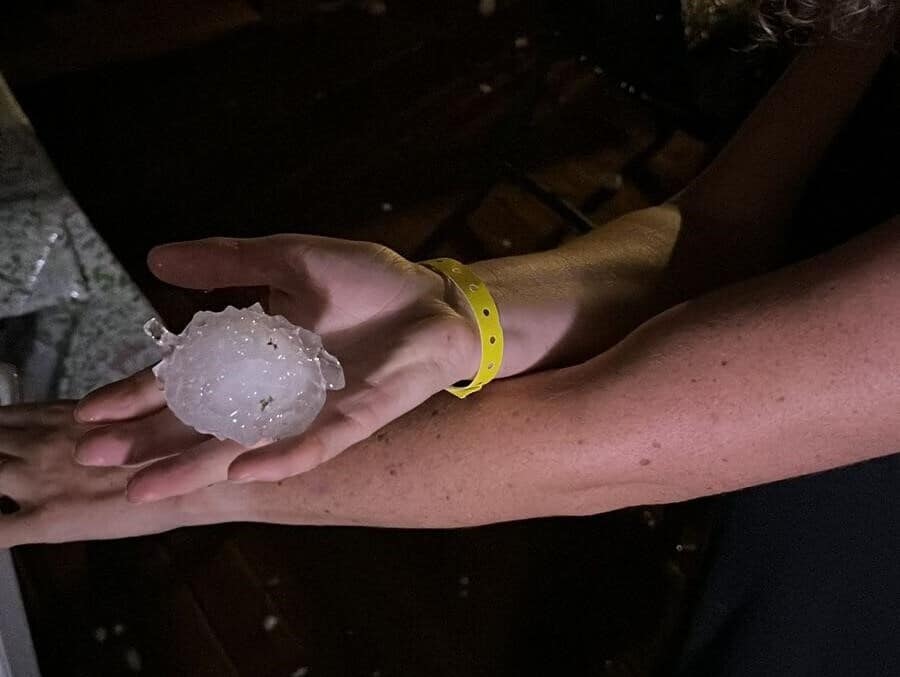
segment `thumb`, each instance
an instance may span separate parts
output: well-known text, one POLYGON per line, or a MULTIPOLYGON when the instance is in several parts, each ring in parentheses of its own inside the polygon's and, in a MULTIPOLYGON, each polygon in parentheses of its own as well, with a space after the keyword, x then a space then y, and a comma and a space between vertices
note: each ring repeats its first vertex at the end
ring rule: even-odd
POLYGON ((268 286, 285 289, 295 286, 305 270, 304 257, 312 248, 305 235, 277 235, 263 238, 240 239, 234 238, 213 238, 162 245, 151 250, 148 256, 148 265, 152 273, 162 281, 185 288, 206 290, 228 287, 268 286))

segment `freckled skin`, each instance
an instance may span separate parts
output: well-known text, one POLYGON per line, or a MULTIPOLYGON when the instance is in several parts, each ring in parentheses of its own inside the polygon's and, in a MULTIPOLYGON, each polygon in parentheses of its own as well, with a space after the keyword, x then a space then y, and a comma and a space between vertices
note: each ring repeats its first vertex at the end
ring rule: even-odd
MULTIPOLYGON (((22 498, 26 515, 0 519, 0 545, 131 535, 201 523, 254 520, 293 524, 356 524, 433 527, 460 526, 539 516, 595 513, 627 506, 680 500, 830 468, 896 451, 900 434, 900 397, 895 365, 900 364, 898 220, 808 263, 699 299, 702 293, 768 271, 781 260, 781 236, 804 183, 892 45, 895 26, 868 46, 831 44, 803 51, 715 161, 687 189, 664 206, 631 213, 552 251, 473 264, 497 300, 508 341, 500 377, 577 364, 572 368, 500 381, 464 402, 439 394, 426 407, 396 418, 450 382, 471 377, 477 363, 470 331, 447 333, 401 393, 424 381, 450 345, 465 345, 444 367, 450 367, 397 410, 366 427, 366 439, 319 467, 282 483, 220 484, 175 501, 128 506, 121 490, 134 470, 73 466, 72 443, 28 442, 35 462, 0 464, 0 492, 22 498), (609 348, 648 318, 688 298, 697 298, 648 322, 613 349, 609 348), (391 443, 370 436, 386 425, 391 443)), ((362 312, 383 307, 372 295, 372 261, 380 262, 381 281, 419 280, 401 306, 415 308, 443 287, 437 279, 377 247, 306 238, 304 256, 279 257, 286 248, 269 249, 272 240, 180 245, 150 256, 150 266, 164 281, 200 289, 245 283, 292 290, 274 296, 299 317, 330 308, 316 293, 320 284, 362 312), (311 256, 312 250, 332 252, 326 258, 311 256)), ((124 399, 106 398, 113 411, 86 407, 82 424, 144 416, 159 396, 139 378, 124 385, 124 399)), ((193 488, 228 476, 226 467, 212 463, 189 482, 193 488)), ((0 427, 14 456, 16 426, 0 427)), ((219 455, 231 464, 231 449, 219 455)))
MULTIPOLYGON (((74 441, 79 438, 70 409, 56 432, 42 433, 29 443, 38 464, 0 464, 0 491, 25 504, 26 515, 0 518, 0 545, 130 535, 190 525, 239 520, 295 524, 336 524, 406 527, 457 527, 542 516, 595 514, 627 506, 674 502, 814 472, 895 452, 900 438, 900 381, 895 370, 883 366, 900 364, 900 218, 826 255, 676 307, 650 321, 601 356, 574 367, 499 381, 465 401, 443 394, 383 428, 381 441, 374 435, 313 470, 280 483, 220 484, 187 496, 173 509, 170 501, 128 507, 122 488, 134 469, 81 467, 73 464, 74 441), (722 352, 733 349, 738 326, 743 337, 742 354, 724 371, 720 366, 722 352), (48 496, 54 511, 27 511, 33 496, 48 496), (536 412, 526 424, 514 411, 536 412), (711 411, 721 417, 714 429, 708 424, 711 411), (823 294, 824 280, 840 282, 823 294), (712 371, 721 374, 717 382, 702 376, 712 371), (829 317, 829 323, 810 323, 816 317, 829 317)), ((13 410, 0 410, 0 452, 16 454, 20 425, 13 410)), ((215 471, 224 478, 225 465, 215 471)))
MULTIPOLYGON (((326 477, 345 503, 328 518, 329 524, 362 514, 367 523, 401 526, 459 526, 545 515, 592 514, 626 506, 682 500, 817 471, 893 452, 900 437, 900 380, 882 364, 900 364, 900 315, 895 304, 900 287, 900 218, 853 243, 815 259, 673 309, 640 328, 615 348, 578 367, 499 382, 463 402, 438 394, 444 416, 436 423, 431 409, 411 413, 390 425, 392 444, 361 443, 325 466, 291 480, 297 508, 271 507, 263 487, 253 501, 265 519, 304 521, 311 510, 305 488, 315 475, 326 477), (739 326, 743 353, 715 383, 702 373, 721 368, 721 353, 735 344, 739 326), (382 487, 377 469, 402 461, 406 471, 382 487), (845 324, 840 333, 829 330, 835 323, 811 328, 807 317, 827 317, 845 324), (819 292, 821 279, 838 278, 842 282, 826 295, 819 292), (516 418, 516 410, 541 412, 541 417, 516 418), (719 415, 715 434, 710 434, 710 414, 719 415), (445 486, 442 503, 428 499, 445 486), (784 393, 782 402, 771 395, 773 388, 784 393), (434 440, 436 424, 446 434, 434 440), (514 482, 516 491, 496 491, 514 482)), ((327 505, 329 495, 316 497, 327 505)))

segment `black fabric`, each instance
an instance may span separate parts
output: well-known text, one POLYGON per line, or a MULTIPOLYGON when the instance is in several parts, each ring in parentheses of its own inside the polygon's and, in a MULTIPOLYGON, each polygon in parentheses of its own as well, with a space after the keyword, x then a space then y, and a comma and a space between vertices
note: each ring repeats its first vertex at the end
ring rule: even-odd
POLYGON ((693 619, 681 661, 675 672, 678 676, 789 677, 900 677, 900 454, 840 469, 746 490, 727 497, 714 559, 693 619))

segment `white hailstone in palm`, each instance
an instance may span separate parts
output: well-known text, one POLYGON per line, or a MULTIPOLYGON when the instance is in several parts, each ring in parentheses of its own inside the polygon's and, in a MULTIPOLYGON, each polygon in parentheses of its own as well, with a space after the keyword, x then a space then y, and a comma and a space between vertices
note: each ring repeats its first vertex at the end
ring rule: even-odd
POLYGON ((181 334, 168 332, 156 318, 145 324, 145 330, 167 353, 154 370, 170 409, 181 421, 200 432, 248 446, 299 434, 308 428, 324 406, 327 390, 342 389, 345 383, 343 371, 339 361, 324 349, 321 338, 313 332, 294 325, 283 317, 267 315, 259 304, 243 309, 229 307, 220 312, 198 311, 181 334))

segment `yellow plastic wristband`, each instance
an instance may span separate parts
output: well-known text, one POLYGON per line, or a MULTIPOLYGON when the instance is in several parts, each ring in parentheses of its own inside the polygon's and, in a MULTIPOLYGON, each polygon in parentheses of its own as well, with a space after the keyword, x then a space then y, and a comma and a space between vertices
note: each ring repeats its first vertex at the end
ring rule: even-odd
POLYGON ((475 377, 467 385, 447 387, 447 391, 461 399, 478 391, 495 378, 501 368, 504 344, 503 334, 498 310, 493 298, 483 281, 475 275, 473 271, 458 261, 448 258, 438 258, 422 262, 423 265, 441 274, 451 281, 460 291, 470 306, 479 330, 482 349, 480 365, 475 377))

